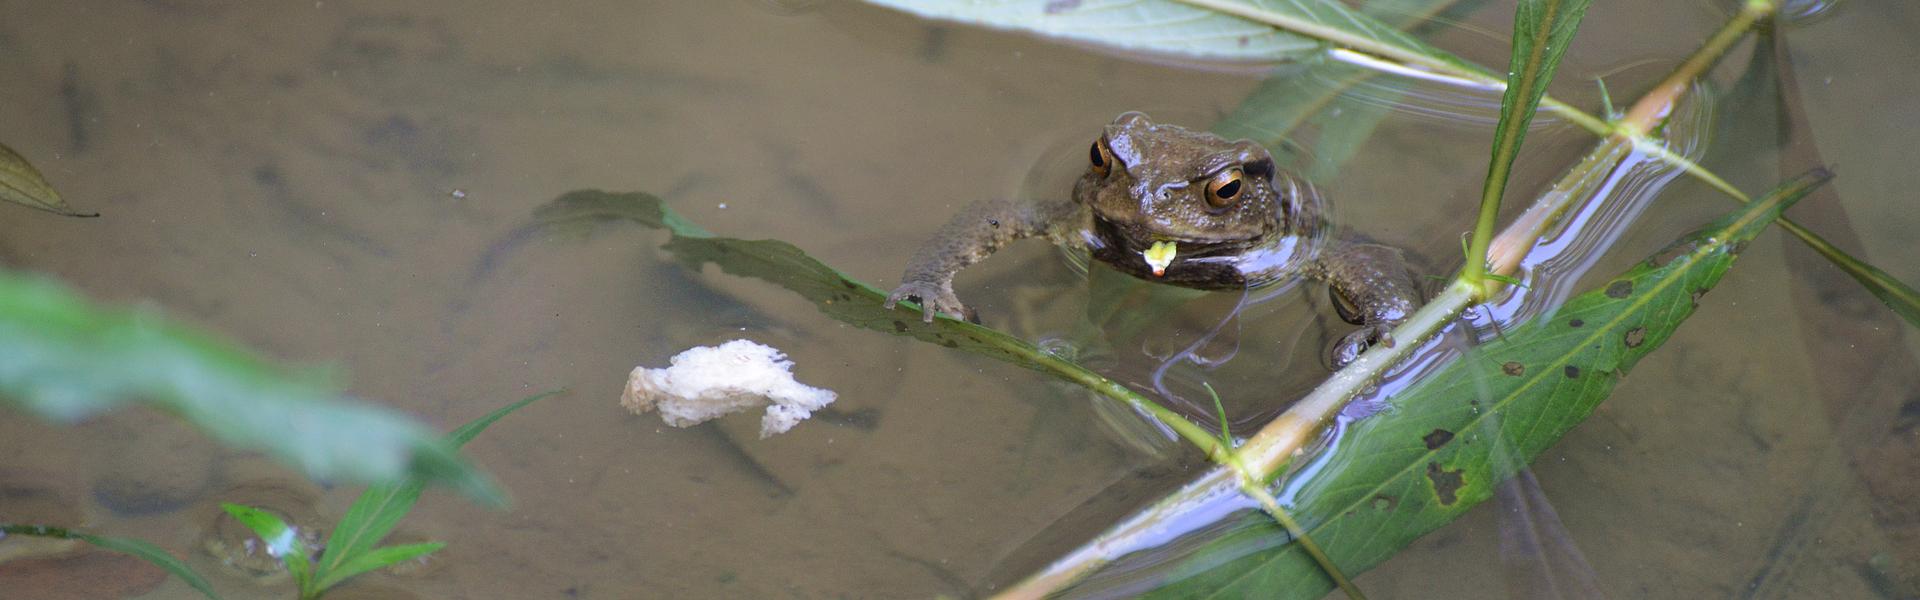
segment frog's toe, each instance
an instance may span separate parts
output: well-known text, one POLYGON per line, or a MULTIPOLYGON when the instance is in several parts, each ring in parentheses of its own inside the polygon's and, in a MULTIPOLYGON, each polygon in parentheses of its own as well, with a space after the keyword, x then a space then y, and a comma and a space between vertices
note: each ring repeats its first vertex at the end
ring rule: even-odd
POLYGON ((1347 334, 1333 347, 1331 364, 1336 371, 1357 359, 1359 355, 1375 343, 1376 330, 1371 327, 1363 327, 1347 334))
POLYGON ((932 282, 913 281, 902 284, 889 294, 884 304, 885 308, 892 309, 899 301, 906 300, 917 302, 921 305, 924 322, 932 322, 936 314, 961 315, 966 314, 966 310, 949 287, 932 282))
POLYGON ((1354 361, 1360 354, 1373 345, 1379 345, 1389 348, 1394 347, 1395 343, 1391 333, 1392 325, 1383 323, 1361 327, 1345 335, 1333 349, 1332 360, 1333 368, 1337 370, 1354 361))
POLYGON ((1364 336, 1357 336, 1350 334, 1344 338, 1333 347, 1331 355, 1331 365, 1334 370, 1339 370, 1351 363, 1368 347, 1368 343, 1364 336))

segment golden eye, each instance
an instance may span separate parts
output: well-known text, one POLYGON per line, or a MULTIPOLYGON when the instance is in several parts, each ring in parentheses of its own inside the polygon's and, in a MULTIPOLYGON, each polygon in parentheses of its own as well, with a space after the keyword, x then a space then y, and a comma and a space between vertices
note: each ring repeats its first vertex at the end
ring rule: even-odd
POLYGON ((1114 159, 1113 155, 1104 138, 1094 140, 1090 150, 1090 160, 1093 172, 1103 177, 1110 173, 1114 159))
POLYGON ((1244 174, 1241 168, 1236 167, 1222 171, 1211 178, 1207 184, 1206 197, 1207 203, 1215 208, 1224 208, 1232 205, 1242 193, 1245 186, 1244 181, 1244 174))

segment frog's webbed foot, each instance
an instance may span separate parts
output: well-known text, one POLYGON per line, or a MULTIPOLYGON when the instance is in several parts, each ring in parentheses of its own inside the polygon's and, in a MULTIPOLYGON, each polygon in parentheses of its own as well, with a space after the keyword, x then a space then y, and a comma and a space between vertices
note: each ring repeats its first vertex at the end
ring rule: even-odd
POLYGON ((1329 250, 1319 263, 1317 275, 1327 281, 1333 306, 1340 319, 1360 327, 1343 337, 1333 349, 1331 363, 1336 370, 1352 362, 1367 348, 1376 344, 1394 346, 1391 330, 1412 315, 1421 303, 1422 295, 1401 251, 1390 247, 1367 243, 1344 242, 1329 250))
POLYGON ((921 305, 924 322, 932 323, 936 314, 944 314, 954 318, 978 322, 973 312, 961 303, 952 289, 951 281, 910 280, 902 283, 889 294, 883 306, 892 310, 899 301, 906 300, 917 302, 921 305))
POLYGON ((1391 334, 1392 323, 1376 323, 1363 326, 1345 335, 1333 348, 1331 360, 1333 369, 1338 370, 1357 359, 1360 354, 1373 345, 1378 344, 1390 348, 1394 347, 1394 340, 1391 334))

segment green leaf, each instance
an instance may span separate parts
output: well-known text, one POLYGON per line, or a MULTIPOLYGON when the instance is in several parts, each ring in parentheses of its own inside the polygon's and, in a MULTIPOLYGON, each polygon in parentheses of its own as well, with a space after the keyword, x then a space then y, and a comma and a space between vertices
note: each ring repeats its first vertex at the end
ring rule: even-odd
POLYGON ((1516 10, 1509 69, 1488 170, 1484 183, 1479 215, 1463 276, 1470 284, 1481 285, 1485 275, 1486 253, 1493 236, 1502 196, 1507 184, 1512 165, 1522 145, 1528 128, 1567 47, 1570 43, 1588 6, 1588 0, 1521 0, 1516 10))
POLYGON ((496 506, 505 501, 493 483, 429 431, 394 411, 342 397, 317 382, 297 379, 233 345, 213 339, 149 313, 97 307, 61 285, 44 279, 0 271, 0 357, 0 401, 57 421, 70 421, 130 402, 143 402, 179 416, 223 443, 241 448, 262 450, 316 478, 382 481, 409 475, 450 484, 471 497, 496 506))
POLYGON ((89 534, 57 527, 34 525, 0 524, 0 534, 11 535, 22 535, 80 540, 99 547, 131 555, 146 561, 178 577, 210 599, 221 600, 210 584, 182 561, 155 545, 139 539, 89 534))
POLYGON ((74 213, 61 196, 45 179, 43 175, 20 155, 4 144, 0 144, 0 201, 10 202, 66 216, 97 217, 97 213, 74 213))
POLYGON ((437 551, 446 545, 442 542, 425 542, 421 543, 381 547, 367 552, 360 553, 330 572, 322 575, 315 587, 316 591, 323 592, 352 577, 366 572, 422 557, 437 551))
POLYGON ((1150 52, 1202 59, 1240 61, 1276 61, 1319 50, 1323 46, 1317 41, 1207 9, 1168 1, 1026 0, 1006 2, 977 2, 962 0, 868 0, 872 3, 924 16, 995 28, 1020 30, 1073 41, 1096 44, 1127 51, 1150 52))
MULTIPOLYGON (((326 543, 324 552, 316 567, 322 591, 360 571, 355 571, 342 575, 351 564, 362 559, 372 547, 384 539, 413 508, 424 490, 426 482, 417 478, 408 478, 398 482, 370 486, 354 502, 333 529, 326 543)), ((498 409, 459 427, 445 437, 447 444, 457 449, 501 418, 533 402, 560 393, 556 390, 533 395, 498 409)))
POLYGON ((221 506, 223 510, 254 532, 265 545, 265 551, 271 556, 279 558, 295 580, 303 598, 312 598, 313 568, 310 551, 302 541, 298 531, 276 515, 254 507, 223 502, 221 506))
MULTIPOLYGON (((1494 488, 1587 417, 1637 361, 1664 342, 1732 265, 1740 249, 1791 204, 1831 176, 1823 170, 1804 175, 1627 271, 1601 288, 1573 298, 1555 313, 1521 325, 1391 398, 1392 408, 1356 422, 1297 479, 1282 482, 1276 495, 1292 499, 1291 513, 1345 573, 1356 573, 1376 565, 1418 537, 1449 522, 1492 495, 1494 488)), ((1249 511, 1231 531, 1161 570, 1177 579, 1155 593, 1167 597, 1265 597, 1318 598, 1333 586, 1317 564, 1263 515, 1249 511)))

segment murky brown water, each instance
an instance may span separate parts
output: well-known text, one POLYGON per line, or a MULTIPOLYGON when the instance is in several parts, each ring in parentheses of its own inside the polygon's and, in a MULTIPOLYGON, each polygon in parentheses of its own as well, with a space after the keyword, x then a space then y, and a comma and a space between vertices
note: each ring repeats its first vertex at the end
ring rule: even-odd
MULTIPOLYGON (((1020 192, 1029 173, 1121 111, 1140 109, 1199 126, 1231 109, 1256 80, 1121 60, 1013 35, 935 25, 860 5, 752 2, 515 4, 152 0, 78 3, 0 2, 0 138, 35 162, 76 206, 105 216, 75 221, 1 207, 0 258, 10 267, 52 274, 107 302, 150 306, 293 363, 339 365, 352 390, 447 428, 539 389, 572 389, 503 421, 468 448, 515 496, 514 510, 494 513, 435 492, 403 523, 401 537, 448 541, 442 560, 417 575, 372 575, 345 589, 407 590, 419 598, 918 597, 971 594, 1035 564, 1006 558, 1032 536, 1116 482, 1177 476, 1184 465, 1149 459, 1111 440, 1080 396, 1033 372, 840 325, 770 284, 686 272, 657 253, 658 233, 611 230, 584 243, 515 237, 534 207, 576 187, 655 191, 710 230, 739 237, 788 239, 852 275, 889 287, 913 247, 964 202, 1020 192), (839 391, 836 415, 759 442, 752 417, 678 431, 616 404, 628 368, 740 336, 787 350, 802 381, 839 391)), ((1912 335, 1833 342, 1834 323, 1901 328, 1844 284, 1793 295, 1809 278, 1787 268, 1799 245, 1769 232, 1675 339, 1535 467, 1542 489, 1612 597, 1878 597, 1865 564, 1884 555, 1910 583, 1920 565, 1920 513, 1910 481, 1920 444, 1912 335), (1822 375, 1845 368, 1858 394, 1850 395, 1822 375)), ((1913 78, 1915 13, 1902 3, 1858 3, 1793 34, 1794 60, 1822 154, 1843 173, 1835 186, 1863 255, 1906 282, 1920 282, 1920 262, 1909 258, 1920 216, 1906 207, 1920 180, 1909 164, 1920 129, 1913 78)), ((0 460, 23 478, 82 492, 89 525, 191 554, 232 599, 288 595, 220 574, 194 546, 206 525, 197 505, 283 474, 221 451, 156 414, 125 411, 70 429, 9 417, 0 424, 0 460), (115 512, 103 492, 121 471, 167 469, 177 503, 115 512)), ((1329 188, 1343 222, 1446 263, 1468 223, 1485 164, 1485 127, 1396 115, 1329 188)), ((1592 104, 1591 76, 1604 73, 1617 101, 1645 87, 1720 23, 1710 4, 1599 3, 1587 21, 1555 93, 1592 104)), ((1481 597, 1502 587, 1493 503, 1358 580, 1375 597, 1481 597)), ((1051 249, 1034 242, 968 271, 960 291, 996 324, 1038 336, 1067 327, 1017 307, 1076 281, 1051 249)), ((1616 269, 1731 205, 1683 182, 1599 271, 1616 269)), ((1584 135, 1553 129, 1531 138, 1516 190, 1535 190, 1588 144, 1584 135)), ((1503 42, 1455 29, 1438 41, 1489 65, 1504 62, 1503 42)), ((318 491, 318 513, 335 519, 359 489, 318 491)), ((1319 378, 1316 361, 1292 360, 1275 388, 1319 378)), ((140 597, 197 598, 176 580, 140 597)), ((1778 177, 1750 169, 1736 180, 1757 191, 1778 177)), ((1505 30, 1502 16, 1468 16, 1471 28, 1505 30)), ((0 597, 59 597, 49 590, 0 590, 0 597)), ((1240 360, 1274 360, 1265 345, 1240 360)))

